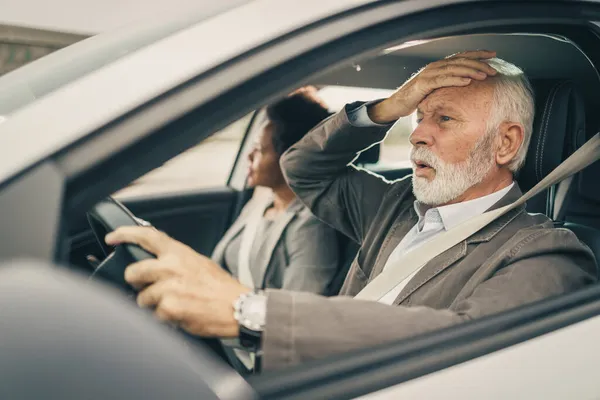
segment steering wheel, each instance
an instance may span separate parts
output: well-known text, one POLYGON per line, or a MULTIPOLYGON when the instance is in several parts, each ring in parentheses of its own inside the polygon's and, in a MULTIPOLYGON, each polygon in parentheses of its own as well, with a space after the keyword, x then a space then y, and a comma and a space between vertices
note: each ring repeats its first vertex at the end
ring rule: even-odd
MULTIPOLYGON (((103 241, 106 234, 122 226, 151 226, 151 224, 136 217, 120 202, 109 197, 96 205, 87 215, 92 230, 106 257, 98 266, 91 276, 90 280, 102 280, 120 288, 131 298, 135 299, 138 292, 125 281, 124 274, 126 267, 132 263, 156 257, 135 244, 119 244, 114 249, 103 241)), ((207 345, 219 356, 240 372, 245 372, 243 366, 229 347, 224 346, 220 339, 203 338, 190 334, 180 329, 174 328, 194 345, 200 344, 204 349, 207 345)))
POLYGON ((132 263, 155 257, 154 255, 134 244, 122 244, 117 246, 113 249, 104 242, 104 237, 109 233, 122 226, 150 226, 150 224, 135 217, 126 207, 116 200, 109 197, 96 205, 87 215, 90 225, 96 239, 104 252, 105 258, 98 266, 92 274, 91 279, 101 279, 117 286, 129 294, 136 294, 133 288, 125 281, 124 274, 125 268, 132 263))

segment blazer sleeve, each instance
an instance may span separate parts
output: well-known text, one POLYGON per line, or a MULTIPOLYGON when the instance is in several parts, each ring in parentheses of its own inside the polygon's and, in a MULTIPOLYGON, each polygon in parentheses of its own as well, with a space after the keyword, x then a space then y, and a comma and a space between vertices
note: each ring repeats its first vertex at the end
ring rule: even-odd
POLYGON ((304 204, 308 206, 315 216, 343 233, 358 243, 362 242, 375 216, 384 195, 391 186, 390 182, 381 177, 350 165, 359 152, 383 140, 390 126, 357 127, 351 124, 346 110, 357 105, 347 105, 345 109, 322 122, 291 148, 282 156, 281 163, 287 182, 304 204))
POLYGON ((284 273, 282 289, 288 290, 312 292, 321 294, 325 292, 328 285, 337 271, 339 264, 339 258, 338 233, 333 229, 312 216, 307 208, 300 212, 296 221, 289 226, 286 232, 285 241, 289 259, 289 263, 284 273))
POLYGON ((263 345, 263 365, 265 369, 273 369, 356 349, 402 339, 502 311, 552 296, 570 292, 595 282, 595 260, 592 252, 580 243, 572 232, 558 229, 548 229, 528 236, 516 244, 511 252, 506 254, 502 267, 492 276, 475 287, 473 291, 455 300, 449 308, 439 309, 422 306, 409 307, 388 305, 345 297, 327 298, 312 294, 272 290, 268 291, 267 314, 263 345))

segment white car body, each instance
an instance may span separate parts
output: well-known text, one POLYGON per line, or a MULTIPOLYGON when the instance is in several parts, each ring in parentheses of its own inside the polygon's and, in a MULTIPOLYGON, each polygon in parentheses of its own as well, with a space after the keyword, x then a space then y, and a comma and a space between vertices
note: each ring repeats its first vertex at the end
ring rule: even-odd
MULTIPOLYGON (((48 156, 59 151, 170 90, 196 77, 202 79, 203 91, 192 103, 183 101, 178 109, 165 111, 165 123, 189 111, 190 107, 206 102, 258 74, 266 68, 278 64, 320 44, 374 23, 375 15, 366 15, 351 22, 343 21, 330 30, 309 31, 291 44, 283 40, 275 46, 252 56, 242 69, 234 66, 234 72, 217 68, 247 52, 281 38, 290 33, 331 17, 376 2, 372 0, 307 0, 301 1, 255 0, 216 15, 133 52, 89 74, 83 76, 7 115, 0 117, 0 181, 4 182, 48 156)), ((600 334, 600 317, 594 317, 491 353, 358 398, 365 399, 504 399, 508 398, 547 399, 600 399, 600 383, 595 376, 595 354, 589 350, 597 347, 600 334)), ((396 12, 405 14, 439 5, 440 1, 424 0, 407 0, 397 5, 396 12)), ((122 136, 120 145, 124 146, 137 137, 122 136)), ((144 128, 136 125, 132 130, 144 128)))

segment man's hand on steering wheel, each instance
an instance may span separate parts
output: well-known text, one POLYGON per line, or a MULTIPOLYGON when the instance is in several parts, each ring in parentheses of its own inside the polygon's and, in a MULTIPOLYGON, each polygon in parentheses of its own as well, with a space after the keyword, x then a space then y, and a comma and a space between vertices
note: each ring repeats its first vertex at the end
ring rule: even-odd
POLYGON ((173 323, 192 334, 205 337, 231 338, 239 335, 238 325, 233 315, 233 304, 240 295, 252 291, 231 276, 210 259, 196 252, 188 246, 171 238, 167 234, 148 227, 127 226, 119 228, 106 236, 106 243, 113 246, 124 243, 136 244, 155 255, 157 259, 148 259, 129 265, 125 271, 125 280, 140 291, 136 302, 142 307, 154 308, 155 314, 159 319, 173 323))

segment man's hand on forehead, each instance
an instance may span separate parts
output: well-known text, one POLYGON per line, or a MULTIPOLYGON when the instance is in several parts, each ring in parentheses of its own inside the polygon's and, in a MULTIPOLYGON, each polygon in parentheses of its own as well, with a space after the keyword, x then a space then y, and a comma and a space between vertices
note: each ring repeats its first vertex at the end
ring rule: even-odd
POLYGON ((393 94, 387 99, 370 107, 368 111, 372 121, 379 123, 389 123, 413 113, 424 98, 437 89, 447 87, 460 87, 469 85, 474 80, 484 80, 489 76, 495 76, 497 71, 482 60, 490 59, 497 55, 494 51, 481 50, 454 54, 444 59, 430 63, 406 82, 393 94))
POLYGON ((476 50, 474 51, 458 52, 447 56, 444 58, 445 60, 453 58, 468 58, 478 60, 485 59, 489 59, 496 55, 496 51, 482 50, 476 50), (490 58, 490 53, 495 54, 490 58))

